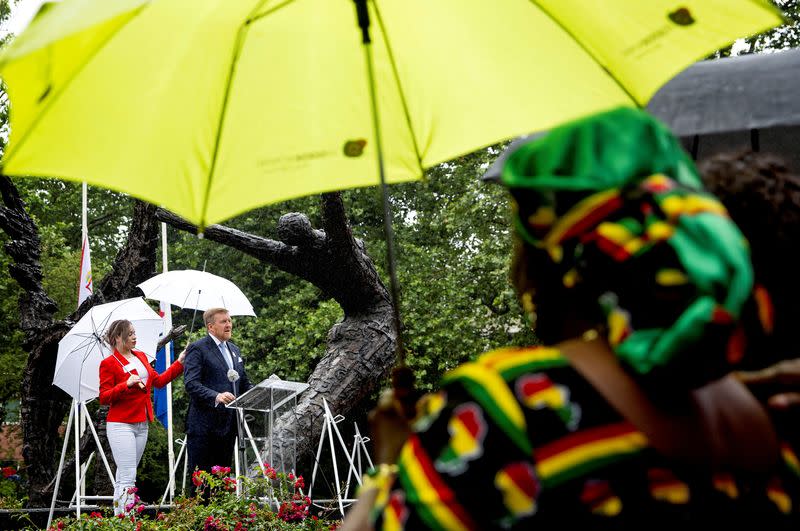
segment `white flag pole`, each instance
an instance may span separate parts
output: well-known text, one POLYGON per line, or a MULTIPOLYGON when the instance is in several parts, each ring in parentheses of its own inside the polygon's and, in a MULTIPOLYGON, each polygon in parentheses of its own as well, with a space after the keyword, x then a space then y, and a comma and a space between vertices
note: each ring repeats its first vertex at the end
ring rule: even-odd
MULTIPOLYGON (((167 415, 168 460, 169 468, 173 476, 175 472, 175 459, 173 443, 172 400, 172 385, 171 382, 166 385, 167 415)), ((162 222, 161 230, 162 244, 162 272, 168 272, 167 231, 167 224, 162 222)), ((165 335, 171 331, 172 324, 171 313, 171 305, 167 304, 163 306, 164 308, 165 335)), ((172 364, 173 359, 172 349, 169 341, 165 346, 165 366, 168 367, 172 364)), ((170 505, 173 503, 175 488, 175 479, 171 478, 169 484, 170 505)))
POLYGON ((88 233, 87 211, 88 203, 88 190, 87 183, 83 181, 82 186, 82 242, 86 240, 88 233))

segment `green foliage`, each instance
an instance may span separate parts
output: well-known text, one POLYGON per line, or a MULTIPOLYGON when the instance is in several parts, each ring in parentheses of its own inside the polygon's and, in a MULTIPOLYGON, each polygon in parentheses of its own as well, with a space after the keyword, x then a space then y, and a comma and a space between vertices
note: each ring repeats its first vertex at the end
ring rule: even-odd
POLYGON ((710 58, 721 58, 739 54, 747 54, 779 51, 800 46, 800 0, 770 0, 785 16, 786 21, 783 25, 768 31, 744 39, 713 54, 710 58))
POLYGON ((256 382, 275 374, 286 380, 306 380, 324 353, 325 343, 328 331, 334 323, 342 317, 342 309, 333 301, 324 299, 315 287, 307 283, 295 282, 280 289, 268 307, 262 308, 257 319, 239 319, 238 336, 242 338, 239 345, 251 361, 252 369, 248 368, 249 377, 256 382))
POLYGON ((746 53, 752 53, 761 52, 767 50, 774 51, 797 47, 800 46, 800 0, 772 0, 772 3, 776 5, 784 14, 786 18, 786 24, 772 30, 750 38, 746 40, 747 45, 746 53))

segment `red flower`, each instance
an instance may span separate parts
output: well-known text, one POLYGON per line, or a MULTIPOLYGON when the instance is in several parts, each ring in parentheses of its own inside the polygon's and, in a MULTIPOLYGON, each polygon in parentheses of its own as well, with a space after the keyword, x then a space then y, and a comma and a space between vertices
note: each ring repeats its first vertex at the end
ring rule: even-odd
POLYGON ((215 518, 209 515, 204 522, 204 531, 229 531, 226 525, 219 519, 215 518))
POLYGON ((90 518, 102 519, 102 514, 98 512, 91 512, 90 514, 90 518))
POLYGON ((17 472, 13 467, 9 466, 2 468, 2 473, 4 478, 9 478, 9 477, 17 474, 17 472))
POLYGON ((225 477, 224 479, 223 477, 223 485, 225 490, 230 491, 235 491, 237 483, 237 480, 233 478, 229 477, 225 477))

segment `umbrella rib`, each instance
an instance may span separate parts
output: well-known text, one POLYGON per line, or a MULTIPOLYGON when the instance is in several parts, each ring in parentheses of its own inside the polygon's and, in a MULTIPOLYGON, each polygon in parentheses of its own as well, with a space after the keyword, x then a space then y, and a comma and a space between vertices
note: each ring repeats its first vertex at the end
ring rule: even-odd
POLYGON ((581 48, 585 53, 591 57, 594 61, 608 76, 633 102, 637 107, 641 107, 638 101, 625 86, 604 64, 600 62, 599 58, 594 54, 568 29, 544 7, 536 0, 529 0, 533 4, 555 24, 571 38, 573 42, 581 48))
POLYGON ((180 305, 183 309, 184 308, 186 307, 189 298, 192 294, 194 289, 193 285, 187 292, 182 304, 180 305))
MULTIPOLYGON (((143 4, 135 10, 136 12, 114 32, 110 33, 108 37, 100 44, 96 47, 94 51, 87 55, 86 59, 72 74, 64 83, 59 91, 58 89, 48 100, 41 112, 39 112, 24 135, 12 145, 13 149, 7 149, 5 153, 5 162, 2 166, 7 166, 8 163, 23 146, 35 129, 37 125, 76 78, 99 52, 103 50, 108 43, 118 34, 120 29, 128 24, 141 13, 141 11, 150 4, 143 4)), ((40 99, 47 96, 51 87, 49 85, 40 99)))
POLYGON ((382 39, 386 47, 395 82, 399 93, 405 118, 411 137, 414 150, 421 172, 424 173, 422 159, 413 125, 409 111, 407 102, 403 88, 401 84, 394 55, 380 11, 377 0, 373 0, 373 4, 379 27, 380 25, 382 39))
MULTIPOLYGON (((278 10, 283 8, 290 4, 295 2, 295 0, 287 0, 280 4, 279 4, 258 15, 253 15, 247 19, 247 23, 251 23, 263 18, 273 13, 278 10)), ((256 7, 253 11, 256 11, 263 3, 256 7)))
POLYGON ((242 50, 244 39, 244 33, 248 26, 254 21, 294 1, 290 0, 268 11, 262 15, 254 15, 268 0, 260 0, 253 8, 245 21, 238 29, 232 57, 226 81, 222 105, 220 112, 212 156, 201 213, 199 231, 201 232, 205 228, 206 216, 212 183, 214 179, 223 129, 228 108, 235 69, 242 50))

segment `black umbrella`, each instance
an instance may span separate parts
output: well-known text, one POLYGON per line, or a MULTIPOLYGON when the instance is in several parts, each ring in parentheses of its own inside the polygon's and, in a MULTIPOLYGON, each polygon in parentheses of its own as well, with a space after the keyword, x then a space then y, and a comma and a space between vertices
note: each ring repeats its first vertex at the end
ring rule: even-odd
MULTIPOLYGON (((697 62, 671 80, 654 95, 646 109, 668 125, 695 159, 701 159, 719 152, 745 147, 758 151, 767 151, 780 155, 793 167, 800 168, 800 99, 797 94, 800 83, 800 48, 776 53, 750 55, 697 62)), ((483 176, 487 180, 498 179, 507 155, 542 132, 517 139, 492 163, 483 176)))

